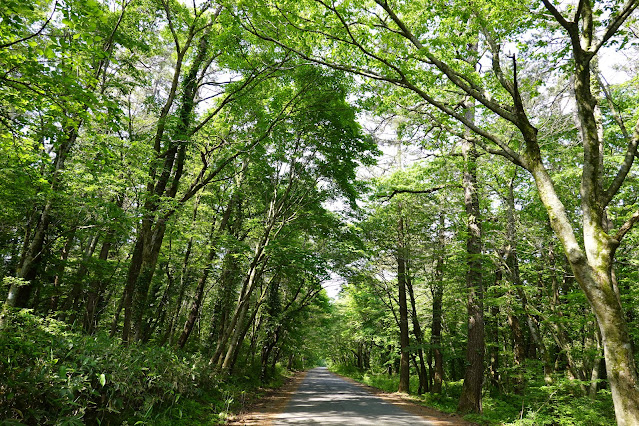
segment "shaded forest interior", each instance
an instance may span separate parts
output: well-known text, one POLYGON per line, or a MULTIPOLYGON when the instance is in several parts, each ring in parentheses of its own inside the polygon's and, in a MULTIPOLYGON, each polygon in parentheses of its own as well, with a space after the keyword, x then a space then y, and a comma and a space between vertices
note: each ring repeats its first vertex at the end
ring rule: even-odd
POLYGON ((530 0, 416 1, 246 0, 242 1, 112 0, 3 0, 0 8, 0 418, 12 424, 219 424, 267 387, 277 386, 291 372, 319 365, 388 391, 417 394, 420 402, 482 424, 639 426, 638 338, 639 334, 638 173, 634 165, 639 139, 638 0, 530 0))

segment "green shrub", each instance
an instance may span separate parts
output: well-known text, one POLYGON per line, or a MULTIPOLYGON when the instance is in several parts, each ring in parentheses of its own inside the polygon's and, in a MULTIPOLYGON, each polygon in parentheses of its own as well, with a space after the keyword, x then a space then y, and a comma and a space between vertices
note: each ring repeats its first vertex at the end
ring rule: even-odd
MULTIPOLYGON (((615 424, 614 410, 609 390, 601 390, 595 399, 580 395, 579 386, 575 381, 557 377, 552 385, 546 385, 543 380, 543 376, 530 377, 523 395, 484 392, 482 401, 484 413, 467 415, 464 419, 483 425, 540 426, 546 425, 561 426, 607 426, 615 424)), ((399 380, 397 375, 389 376, 383 373, 363 372, 353 367, 332 365, 331 370, 387 392, 396 392, 399 380)), ((463 384, 461 380, 453 382, 445 382, 440 394, 426 393, 419 398, 423 404, 451 414, 456 411, 463 384)), ((411 389, 414 393, 417 389, 417 376, 413 374, 411 378, 411 389)))
POLYGON ((0 335, 0 418, 17 420, 27 424, 79 424, 88 423, 121 424, 124 419, 148 419, 162 408, 170 407, 181 398, 201 395, 204 386, 209 394, 216 391, 219 381, 208 373, 204 362, 196 356, 180 356, 168 349, 154 346, 126 345, 103 334, 87 336, 73 332, 66 324, 52 319, 41 319, 24 310, 11 315, 7 325, 0 335))

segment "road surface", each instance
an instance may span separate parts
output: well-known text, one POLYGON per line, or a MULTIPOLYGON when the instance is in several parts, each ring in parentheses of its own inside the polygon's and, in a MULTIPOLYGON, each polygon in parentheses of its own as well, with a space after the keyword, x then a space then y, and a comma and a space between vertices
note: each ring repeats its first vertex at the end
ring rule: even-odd
POLYGON ((380 426, 393 425, 433 425, 427 421, 379 398, 363 388, 353 384, 331 373, 326 368, 320 367, 309 371, 305 378, 289 401, 284 412, 278 414, 274 421, 274 426, 297 425, 370 425, 380 426))

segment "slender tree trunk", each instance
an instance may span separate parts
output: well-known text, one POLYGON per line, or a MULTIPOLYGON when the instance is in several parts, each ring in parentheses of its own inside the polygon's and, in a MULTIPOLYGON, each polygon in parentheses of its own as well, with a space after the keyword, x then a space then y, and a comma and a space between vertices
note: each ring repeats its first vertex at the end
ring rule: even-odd
POLYGON ((445 219, 443 213, 439 213, 438 241, 438 251, 436 259, 434 279, 432 290, 433 305, 431 339, 431 343, 434 361, 434 365, 433 384, 431 390, 434 393, 441 393, 444 373, 441 343, 442 319, 443 281, 443 276, 445 253, 445 219))
POLYGON ((238 326, 238 321, 246 314, 247 306, 267 261, 264 251, 271 241, 271 234, 275 225, 279 211, 278 203, 273 199, 270 204, 269 210, 267 216, 267 224, 264 230, 264 233, 258 242, 254 250, 253 258, 251 262, 240 293, 236 307, 228 323, 222 327, 222 330, 219 335, 216 349, 209 363, 225 369, 231 364, 232 352, 231 347, 238 338, 242 328, 238 326), (221 356, 226 349, 226 357, 221 356), (230 340, 230 346, 226 347, 230 340))
MULTIPOLYGON (((517 236, 515 210, 514 185, 517 174, 517 169, 515 169, 514 174, 509 184, 506 200, 506 235, 507 243, 504 251, 505 263, 507 267, 507 275, 510 279, 512 285, 516 290, 520 296, 524 313, 526 310, 525 295, 521 287, 521 283, 517 250, 517 236)), ((509 302, 507 312, 507 319, 511 332, 511 336, 513 344, 513 359, 515 368, 514 377, 514 391, 518 394, 522 394, 524 387, 524 380, 523 373, 525 362, 525 354, 523 334, 519 317, 511 301, 512 297, 508 297, 509 302)), ((542 342, 538 347, 542 352, 542 356, 546 356, 546 349, 542 342)), ((545 359, 544 367, 546 372, 547 367, 547 363, 545 359)))
POLYGON ((601 354, 601 337, 598 326, 594 332, 595 336, 596 348, 597 352, 594 359, 590 378, 589 397, 593 399, 596 398, 599 385, 600 373, 602 367, 604 363, 603 358, 601 354))
POLYGON ((234 250, 230 250, 225 256, 222 264, 223 266, 213 311, 211 322, 209 341, 211 342, 214 353, 211 358, 210 364, 215 365, 223 349, 219 349, 223 346, 223 336, 228 324, 229 316, 232 314, 233 302, 236 292, 236 283, 240 275, 238 262, 236 256, 238 253, 234 250))
POLYGON ((409 338, 408 315, 406 292, 406 256, 403 238, 404 232, 404 224, 401 209, 399 209, 398 231, 397 264, 398 296, 399 323, 400 333, 400 354, 399 381, 398 392, 409 393, 410 384, 409 381, 410 370, 409 357, 409 347, 410 343, 409 338))
POLYGON ((255 322, 256 317, 262 303, 264 297, 260 297, 250 315, 247 316, 248 319, 243 326, 239 335, 237 341, 233 346, 233 348, 230 359, 230 362, 226 368, 229 373, 232 373, 234 367, 237 361, 243 343, 245 339, 247 334, 251 327, 255 322))
MULTIPOLYGON (((490 384, 493 391, 501 392, 500 356, 500 338, 499 327, 500 307, 495 303, 490 306, 490 316, 487 324, 491 341, 487 352, 489 357, 488 370, 488 375, 490 379, 490 384)), ((499 288, 502 284, 503 273, 502 272, 501 265, 498 265, 495 274, 495 287, 499 288)), ((498 297, 502 295, 500 290, 498 297)))
MULTIPOLYGON (((181 334, 176 345, 180 348, 183 348, 193 329, 195 322, 199 315, 200 308, 203 300, 205 287, 207 281, 210 273, 213 267, 213 262, 217 254, 216 239, 216 225, 214 222, 211 227, 209 243, 210 247, 205 266, 197 286, 195 293, 195 297, 191 306, 181 334)), ((229 202, 218 228, 218 233, 226 228, 232 211, 234 201, 238 195, 234 195, 229 202)))
POLYGON ((79 313, 79 308, 83 295, 89 270, 89 263, 95 252, 99 238, 99 233, 95 233, 87 241, 80 266, 73 280, 73 285, 71 290, 65 299, 62 305, 63 312, 60 316, 61 320, 63 318, 70 323, 74 323, 79 313))
POLYGON ((410 264, 407 260, 406 267, 406 286, 407 288, 411 306, 411 315, 413 327, 413 331, 418 347, 418 355, 419 365, 416 365, 416 369, 419 377, 419 381, 418 394, 420 395, 429 391, 428 384, 428 378, 424 358, 424 352, 423 348, 424 344, 423 332, 421 328, 417 314, 416 304, 409 267, 410 264))
POLYGON ((173 134, 171 134, 166 147, 160 146, 165 135, 167 118, 174 101, 186 51, 189 47, 187 42, 178 53, 178 63, 174 71, 171 93, 163 108, 157 124, 154 140, 154 148, 158 157, 164 160, 158 175, 157 165, 152 163, 149 173, 145 205, 145 214, 138 232, 134 252, 127 277, 125 308, 125 319, 122 337, 125 342, 130 339, 131 327, 135 328, 135 339, 142 339, 146 334, 147 325, 145 315, 148 305, 149 288, 156 268, 157 261, 166 229, 166 223, 174 208, 168 213, 162 212, 160 201, 163 198, 175 200, 184 170, 187 143, 195 106, 195 98, 198 92, 198 75, 202 68, 209 65, 206 60, 208 53, 208 31, 201 37, 190 69, 182 83, 182 91, 177 114, 179 119, 173 134))
POLYGON ((236 308, 228 323, 220 334, 216 350, 210 362, 212 365, 218 365, 223 369, 229 366, 231 361, 232 352, 230 347, 237 339, 241 330, 240 322, 245 316, 251 296, 259 278, 259 267, 263 260, 263 251, 269 242, 268 234, 271 230, 267 228, 266 233, 256 247, 253 259, 243 285, 236 308), (226 357, 221 356, 226 349, 226 357), (229 340, 231 342, 228 348, 229 340))
MULTIPOLYGON (((586 392, 585 379, 586 381, 585 373, 575 360, 572 351, 571 340, 561 321, 550 321, 553 332, 553 337, 556 344, 565 355, 570 373, 579 383, 580 390, 585 396, 586 392)), ((552 292, 550 305, 550 309, 553 314, 559 318, 563 318, 562 310, 559 299, 559 286, 555 272, 555 262, 556 263, 553 245, 551 244, 548 250, 548 262, 551 267, 552 272, 551 276, 552 292)))

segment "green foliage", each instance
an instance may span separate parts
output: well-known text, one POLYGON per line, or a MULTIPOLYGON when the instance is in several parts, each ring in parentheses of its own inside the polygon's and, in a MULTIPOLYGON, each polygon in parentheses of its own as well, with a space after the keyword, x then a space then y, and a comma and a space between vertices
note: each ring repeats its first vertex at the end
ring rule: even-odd
POLYGON ((0 417, 17 420, 29 424, 77 424, 100 421, 104 424, 116 424, 126 419, 135 418, 147 422, 168 407, 175 405, 181 399, 208 397, 221 393, 219 380, 209 373, 200 357, 179 355, 168 349, 152 346, 135 345, 125 346, 105 335, 85 336, 71 331, 67 324, 51 319, 41 319, 24 310, 13 314, 8 326, 0 336, 0 417))
MULTIPOLYGON (((500 425, 523 426, 551 425, 572 426, 582 425, 595 426, 606 426, 614 423, 614 411, 608 391, 600 391, 594 399, 583 396, 575 396, 576 389, 573 381, 563 379, 549 386, 538 380, 529 380, 526 392, 522 395, 504 394, 496 396, 485 394, 483 400, 483 413, 466 415, 464 419, 484 425, 500 425)), ((352 366, 334 364, 330 369, 338 374, 350 377, 362 383, 391 393, 396 391, 399 379, 397 375, 363 372, 352 366)), ((448 413, 455 413, 463 381, 454 382, 445 382, 441 394, 426 393, 420 396, 414 396, 415 401, 448 413)), ((417 389, 416 378, 413 374, 411 388, 417 389)))

